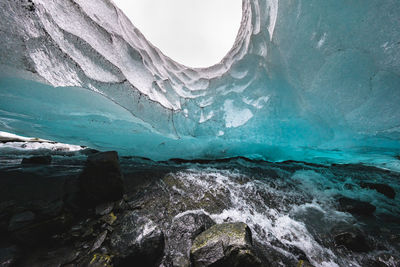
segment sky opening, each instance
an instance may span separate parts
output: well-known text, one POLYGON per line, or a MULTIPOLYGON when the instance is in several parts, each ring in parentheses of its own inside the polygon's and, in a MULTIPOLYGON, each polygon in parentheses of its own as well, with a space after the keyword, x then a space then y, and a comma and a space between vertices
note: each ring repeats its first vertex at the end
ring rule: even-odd
POLYGON ((213 65, 219 63, 232 47, 236 38, 240 25, 242 14, 242 0, 113 0, 116 4, 128 17, 132 22, 144 35, 150 42, 161 50, 165 55, 178 62, 187 66, 194 67, 208 67, 213 65))

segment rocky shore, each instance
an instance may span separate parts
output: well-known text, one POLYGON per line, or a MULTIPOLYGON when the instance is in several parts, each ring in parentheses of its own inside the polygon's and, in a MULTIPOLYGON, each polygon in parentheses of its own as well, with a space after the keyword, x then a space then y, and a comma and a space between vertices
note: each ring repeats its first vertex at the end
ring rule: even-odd
POLYGON ((373 181, 382 178, 399 179, 399 174, 361 165, 342 165, 322 166, 297 162, 267 163, 252 162, 242 158, 232 159, 221 162, 201 162, 175 161, 159 163, 137 158, 119 158, 116 152, 98 153, 92 150, 87 156, 75 159, 52 158, 48 156, 38 156, 21 159, 22 164, 0 168, 1 185, 0 208, 0 266, 225 266, 336 266, 342 266, 349 261, 361 266, 399 266, 400 217, 394 215, 400 208, 395 204, 396 190, 390 185, 373 181), (307 177, 330 171, 340 182, 318 184, 320 177, 314 177, 313 184, 308 181, 300 181, 300 175, 309 172, 307 177), (349 196, 355 190, 361 190, 379 197, 387 206, 381 206, 349 196), (318 193, 311 193, 311 186, 320 186, 318 193), (334 220, 327 221, 328 216, 337 216, 334 220), (333 187, 341 186, 341 193, 333 187), (315 197, 322 192, 330 194, 315 197), (365 180, 366 175, 375 179, 365 180))

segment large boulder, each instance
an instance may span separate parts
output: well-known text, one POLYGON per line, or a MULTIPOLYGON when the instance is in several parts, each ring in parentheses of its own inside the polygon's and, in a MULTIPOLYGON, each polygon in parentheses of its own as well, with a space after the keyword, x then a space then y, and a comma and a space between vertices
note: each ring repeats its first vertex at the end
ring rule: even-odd
POLYGON ((48 155, 44 156, 34 156, 27 158, 23 158, 21 164, 34 164, 43 165, 47 165, 51 164, 52 160, 52 157, 48 155))
POLYGON ((395 190, 393 188, 386 184, 378 183, 362 183, 359 185, 363 188, 367 188, 373 190, 375 190, 380 193, 391 199, 394 199, 396 194, 395 190))
POLYGON ((344 247, 349 250, 356 252, 367 252, 371 250, 371 247, 368 241, 363 232, 359 229, 353 226, 340 225, 332 228, 332 233, 335 244, 339 247, 344 247))
POLYGON ((173 220, 170 228, 168 232, 168 248, 170 252, 171 261, 174 267, 185 267, 190 266, 190 251, 194 238, 201 233, 216 223, 207 215, 203 212, 193 212, 191 213, 186 213, 181 216, 176 216, 173 220))
POLYGON ((193 265, 196 267, 211 266, 228 266, 233 267, 258 266, 262 266, 261 262, 258 257, 254 254, 252 243, 251 229, 244 223, 238 222, 240 223, 227 223, 214 225, 207 230, 203 232, 195 238, 190 252, 193 265))
POLYGON ((373 214, 375 212, 376 208, 375 206, 367 202, 362 201, 345 197, 342 197, 338 199, 339 206, 339 210, 342 211, 357 215, 369 216, 373 214))
POLYGON ((79 178, 79 182, 81 197, 85 201, 87 205, 94 207, 98 204, 118 200, 122 198, 124 191, 122 176, 117 152, 113 151, 101 152, 88 156, 85 168, 84 169, 79 178))
POLYGON ((137 212, 130 212, 122 217, 118 225, 115 226, 115 229, 111 237, 111 247, 116 258, 115 259, 116 266, 158 266, 163 255, 164 247, 164 235, 158 225, 144 215, 137 212))

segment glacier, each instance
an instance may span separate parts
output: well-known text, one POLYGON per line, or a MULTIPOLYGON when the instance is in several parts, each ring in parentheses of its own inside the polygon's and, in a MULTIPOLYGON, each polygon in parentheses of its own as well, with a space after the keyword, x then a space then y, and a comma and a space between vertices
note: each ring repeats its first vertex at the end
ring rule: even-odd
POLYGON ((233 47, 219 64, 205 68, 189 68, 169 58, 147 41, 145 37, 110 0, 2 0, 0 7, 0 130, 27 136, 33 136, 65 143, 84 145, 103 150, 113 149, 124 155, 136 155, 158 160, 173 158, 221 158, 241 156, 271 160, 306 160, 355 161, 400 155, 400 1, 393 0, 243 0, 243 15, 240 29, 233 47))

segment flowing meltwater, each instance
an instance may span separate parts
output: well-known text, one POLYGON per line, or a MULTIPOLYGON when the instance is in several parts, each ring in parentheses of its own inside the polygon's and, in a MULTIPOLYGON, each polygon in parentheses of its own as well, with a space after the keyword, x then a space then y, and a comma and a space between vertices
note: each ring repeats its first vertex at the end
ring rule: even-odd
MULTIPOLYGON (((43 138, 39 140, 12 136, 0 140, 0 180, 10 186, 0 188, 0 202, 17 193, 13 186, 19 177, 40 192, 40 177, 46 177, 46 182, 78 175, 84 167, 87 156, 95 150, 115 150, 119 152, 121 168, 128 191, 135 187, 135 174, 155 182, 136 194, 145 199, 154 196, 159 202, 154 208, 154 217, 166 211, 176 220, 187 214, 206 213, 216 222, 245 222, 252 230, 254 245, 267 256, 271 266, 302 266, 304 260, 315 266, 400 266, 400 42, 400 2, 396 0, 302 0, 294 1, 272 0, 243 0, 243 14, 240 28, 234 45, 220 63, 206 68, 191 68, 174 61, 152 45, 118 8, 110 0, 81 0, 61 1, 39 0, 2 0, 0 7, 0 131, 43 138), (52 163, 48 166, 20 166, 21 158, 27 155, 52 155, 52 163), (28 180, 29 174, 39 180, 28 180)), ((155 218, 162 226, 169 225, 164 219, 155 218)))
MULTIPOLYGON (((397 266, 400 261, 400 217, 400 208, 398 194, 393 199, 363 185, 368 182, 389 184, 396 192, 400 192, 400 173, 358 164, 337 164, 322 165, 291 161, 276 163, 239 158, 211 161, 192 161, 176 160, 157 162, 142 158, 122 157, 120 161, 126 184, 137 183, 135 177, 144 175, 155 182, 144 187, 139 199, 132 202, 149 203, 154 196, 158 201, 151 211, 161 225, 169 225, 163 216, 166 211, 173 216, 172 221, 189 214, 208 214, 216 223, 233 222, 244 222, 251 228, 254 245, 268 256, 269 266, 297 266, 298 260, 306 260, 315 266, 397 266), (373 204, 377 208, 372 217, 351 213, 342 209, 339 198, 346 198, 373 204), (352 244, 357 247, 349 250, 335 239, 337 233, 346 233, 361 234, 359 244, 352 244), (358 246, 368 246, 365 250, 357 251, 358 246)), ((0 176, 11 184, 21 180, 26 181, 32 190, 32 183, 41 183, 41 188, 34 189, 39 192, 46 191, 45 181, 58 180, 68 177, 74 177, 81 172, 85 163, 85 149, 70 151, 64 146, 64 151, 50 149, 46 153, 52 155, 53 161, 51 166, 34 166, 21 168, 18 161, 21 157, 14 152, 1 156, 0 176), (36 177, 34 182, 28 176, 32 174, 39 174, 45 178, 36 177)), ((1 195, 0 200, 19 191, 10 185, 1 195)), ((38 155, 32 149, 29 154, 38 155)))
MULTIPOLYGON (((372 175, 383 181, 397 183, 396 190, 400 190, 398 182, 399 176, 371 169, 365 177, 363 172, 358 173, 349 169, 342 170, 338 167, 307 166, 300 163, 287 163, 282 165, 262 164, 239 159, 220 165, 216 163, 201 169, 188 166, 189 169, 172 175, 182 183, 173 188, 175 194, 191 194, 192 201, 200 202, 213 197, 220 199, 226 207, 221 213, 208 212, 217 222, 236 221, 242 221, 250 225, 253 231, 255 240, 261 244, 270 244, 272 248, 284 253, 295 259, 298 254, 297 248, 306 253, 310 262, 316 266, 367 266, 367 261, 363 262, 365 255, 347 255, 333 244, 329 234, 333 227, 347 227, 356 225, 361 226, 363 230, 369 233, 376 243, 385 243, 390 252, 387 261, 388 266, 395 266, 390 256, 399 257, 399 246, 391 241, 392 235, 400 230, 398 224, 384 218, 389 214, 393 216, 398 216, 400 207, 395 200, 389 201, 379 193, 363 189, 356 184, 372 175), (357 196, 364 200, 370 201, 376 205, 378 210, 376 224, 367 225, 363 219, 357 219, 347 213, 338 211, 334 199, 338 195, 352 197, 357 196), (380 232, 376 238, 372 236, 374 231, 380 232), (233 170, 225 169, 228 164, 233 170), (382 228, 378 223, 384 223, 382 228)), ((371 255, 376 255, 382 252, 377 249, 371 255)), ((284 266, 289 266, 289 263, 279 262, 284 266)), ((190 210, 185 213, 197 211, 190 210)))

